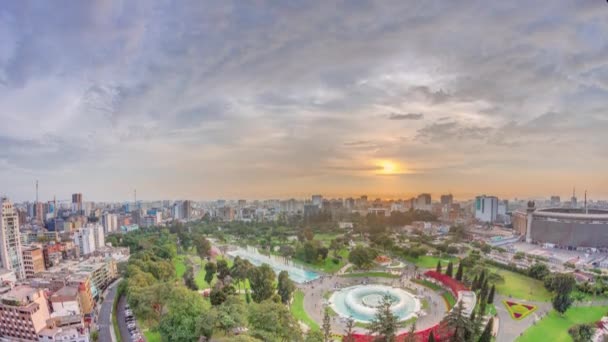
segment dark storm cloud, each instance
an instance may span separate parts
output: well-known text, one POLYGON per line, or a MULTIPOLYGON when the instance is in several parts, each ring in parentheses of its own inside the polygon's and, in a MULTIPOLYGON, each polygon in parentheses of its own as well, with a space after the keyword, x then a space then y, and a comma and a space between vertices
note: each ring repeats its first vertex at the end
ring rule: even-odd
POLYGON ((388 117, 389 120, 420 120, 425 116, 421 113, 409 113, 405 114, 397 113, 390 113, 388 117))

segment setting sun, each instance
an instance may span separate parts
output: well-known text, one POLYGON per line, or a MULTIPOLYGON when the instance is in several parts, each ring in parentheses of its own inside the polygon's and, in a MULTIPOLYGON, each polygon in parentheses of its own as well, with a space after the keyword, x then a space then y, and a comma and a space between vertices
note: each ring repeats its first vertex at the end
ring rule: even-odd
POLYGON ((382 160, 384 161, 380 161, 379 165, 381 168, 381 173, 384 174, 394 174, 398 172, 398 165, 394 162, 387 160, 382 160))

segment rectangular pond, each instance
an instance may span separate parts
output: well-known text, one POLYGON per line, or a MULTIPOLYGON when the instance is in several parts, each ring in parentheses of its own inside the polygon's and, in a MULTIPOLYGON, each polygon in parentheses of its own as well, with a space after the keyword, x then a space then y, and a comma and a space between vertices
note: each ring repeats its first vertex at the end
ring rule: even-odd
POLYGON ((300 266, 286 260, 284 258, 272 255, 270 256, 264 255, 258 252, 255 248, 250 247, 246 249, 242 248, 237 248, 236 250, 230 251, 227 254, 233 258, 237 256, 248 261, 257 266, 259 266, 265 263, 269 265, 275 272, 277 274, 282 271, 287 271, 291 280, 301 284, 319 278, 319 274, 315 272, 307 270, 300 266))

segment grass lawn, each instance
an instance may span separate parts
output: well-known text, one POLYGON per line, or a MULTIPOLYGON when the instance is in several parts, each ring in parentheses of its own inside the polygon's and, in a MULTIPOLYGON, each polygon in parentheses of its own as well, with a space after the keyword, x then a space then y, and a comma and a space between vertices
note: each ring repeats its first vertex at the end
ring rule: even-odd
POLYGON ((544 286, 543 282, 517 273, 497 268, 490 268, 491 271, 499 274, 504 278, 504 282, 496 285, 496 289, 501 295, 510 296, 515 299, 519 299, 535 301, 550 301, 552 295, 544 286))
POLYGON ((399 278, 399 275, 394 275, 389 273, 383 272, 364 272, 360 273, 352 273, 340 275, 343 277, 374 277, 393 278, 399 278))
POLYGON ((323 242, 328 248, 331 242, 331 241, 338 237, 342 237, 345 235, 341 233, 316 233, 318 234, 314 234, 314 239, 323 242))
POLYGON ((314 271, 318 271, 331 274, 338 272, 348 261, 348 257, 349 253, 347 249, 343 249, 338 252, 338 255, 342 258, 338 264, 333 262, 333 254, 331 251, 325 260, 319 263, 311 264, 312 263, 307 263, 297 259, 291 259, 294 263, 302 265, 314 271))
POLYGON ((159 332, 153 332, 149 330, 144 332, 144 335, 146 339, 146 341, 151 342, 161 342, 161 336, 159 332))
POLYGON ((456 304, 456 300, 450 291, 445 291, 442 295, 442 296, 448 305, 448 309, 451 309, 456 304))
POLYGON ((310 329, 317 331, 319 330, 319 325, 313 320, 309 317, 304 308, 304 295, 302 291, 296 291, 294 295, 294 299, 290 309, 292 314, 297 320, 301 321, 310 327, 310 329))
POLYGON ((179 256, 175 258, 174 257, 173 262, 176 273, 176 278, 181 279, 186 271, 186 266, 184 262, 184 258, 183 256, 179 256))
MULTIPOLYGON (((204 279, 205 275, 205 271, 204 267, 206 263, 205 259, 201 265, 201 259, 197 256, 190 256, 191 260, 201 266, 199 270, 195 276, 195 281, 199 289, 203 289, 210 288, 214 285, 217 279, 216 274, 209 285, 204 279)), ((232 267, 233 263, 232 259, 225 258, 226 262, 227 260, 228 267, 232 267)), ((245 287, 249 287, 249 284, 247 280, 245 287)), ((238 286, 235 282, 233 285, 238 289, 238 286)), ((223 259, 222 257, 218 257, 217 260, 223 259)))
POLYGON ((600 307, 579 307, 571 308, 566 312, 564 316, 560 316, 557 312, 551 311, 548 315, 535 325, 526 330, 523 335, 516 340, 519 342, 547 341, 558 342, 568 342, 573 340, 568 333, 568 329, 573 325, 585 323, 593 323, 597 321, 608 312, 608 306, 602 306, 600 307))
POLYGON ((430 256, 425 255, 417 258, 408 257, 404 258, 408 261, 413 263, 423 269, 435 269, 438 261, 441 261, 442 266, 442 270, 446 270, 445 269, 451 260, 455 265, 458 261, 458 258, 454 257, 440 257, 430 256))
POLYGON ((419 279, 412 279, 411 281, 431 289, 435 291, 439 291, 444 289, 441 286, 431 282, 427 280, 419 279))

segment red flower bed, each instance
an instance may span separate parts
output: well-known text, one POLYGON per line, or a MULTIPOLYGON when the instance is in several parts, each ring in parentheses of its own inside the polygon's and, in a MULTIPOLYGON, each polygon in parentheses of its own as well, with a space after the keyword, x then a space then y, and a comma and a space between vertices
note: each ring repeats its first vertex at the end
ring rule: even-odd
POLYGON ((423 274, 440 282, 444 285, 450 288, 453 295, 457 298, 458 296, 458 292, 462 291, 466 291, 468 290, 466 286, 460 282, 444 274, 433 271, 428 271, 423 274))
MULTIPOLYGON (((426 342, 432 330, 436 341, 447 341, 451 335, 450 331, 449 331, 445 325, 440 323, 430 328, 416 332, 416 342, 426 342)), ((376 338, 373 336, 361 334, 355 334, 354 337, 355 342, 373 342, 376 338)), ((396 342, 404 342, 407 336, 407 333, 404 333, 397 336, 396 342)))

